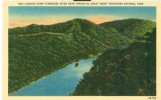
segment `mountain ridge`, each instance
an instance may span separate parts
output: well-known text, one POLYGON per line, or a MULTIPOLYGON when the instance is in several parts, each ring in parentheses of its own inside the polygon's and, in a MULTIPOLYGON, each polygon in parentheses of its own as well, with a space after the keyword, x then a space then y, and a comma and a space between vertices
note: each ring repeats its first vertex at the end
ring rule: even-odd
POLYGON ((144 41, 137 41, 133 43, 132 43, 126 48, 121 50, 117 49, 109 49, 106 51, 101 55, 93 62, 93 67, 89 70, 91 71, 87 72, 83 75, 83 79, 80 81, 75 90, 71 95, 78 96, 156 96, 156 29, 155 29, 150 33, 146 33, 146 37, 142 38, 144 41))
MULTIPOLYGON (((64 22, 48 25, 43 25, 31 24, 27 26, 23 27, 18 27, 10 29, 9 30, 9 35, 10 35, 29 34, 43 32, 63 33, 66 34, 71 33, 69 32, 73 29, 71 28, 76 26, 77 30, 87 33, 92 33, 90 32, 94 29, 92 28, 97 29, 102 31, 104 31, 100 33, 102 34, 107 33, 117 34, 123 36, 124 36, 130 39, 134 39, 143 36, 146 32, 150 32, 156 27, 156 23, 152 21, 148 20, 140 19, 131 18, 122 20, 118 20, 107 22, 102 23, 100 24, 96 24, 86 19, 77 18, 64 22), (87 28, 91 28, 90 30, 87 28), (143 28, 140 28, 141 27, 143 28)), ((97 31, 96 29, 95 31, 97 31)))
MULTIPOLYGON (((26 27, 9 29, 9 65, 9 93, 16 91, 32 82, 37 80, 44 76, 48 75, 49 73, 54 72, 64 67, 65 65, 74 60, 78 60, 84 58, 84 59, 90 57, 90 55, 97 56, 109 49, 123 49, 128 47, 132 43, 137 40, 131 39, 126 36, 120 35, 122 34, 115 31, 111 31, 100 25, 95 24, 85 19, 75 19, 66 22, 50 25, 40 25, 32 24, 26 27), (60 33, 64 35, 59 34, 55 35, 56 33, 60 33), (49 32, 52 34, 45 34, 49 32)), ((142 36, 139 37, 142 38, 142 36)))
POLYGON ((152 31, 156 26, 156 22, 149 20, 142 19, 138 19, 130 18, 131 19, 120 20, 116 20, 114 21, 101 23, 100 26, 105 27, 107 30, 110 27, 117 29, 115 31, 119 32, 122 36, 125 36, 131 39, 132 39, 142 36, 147 32, 152 32, 152 31), (140 28, 141 27, 143 28, 140 28))

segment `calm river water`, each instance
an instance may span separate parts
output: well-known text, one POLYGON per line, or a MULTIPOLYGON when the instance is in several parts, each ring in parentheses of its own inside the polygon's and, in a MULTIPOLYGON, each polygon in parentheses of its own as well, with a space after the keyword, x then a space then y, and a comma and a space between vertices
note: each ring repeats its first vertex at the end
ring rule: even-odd
POLYGON ((97 58, 88 58, 90 59, 82 60, 78 61, 79 65, 78 67, 75 67, 76 62, 74 62, 66 66, 65 68, 61 69, 54 73, 48 76, 37 81, 32 84, 17 91, 10 95, 13 96, 67 96, 74 91, 76 87, 80 80, 81 78, 82 80, 83 76, 84 73, 89 71, 93 64, 91 63, 97 58))

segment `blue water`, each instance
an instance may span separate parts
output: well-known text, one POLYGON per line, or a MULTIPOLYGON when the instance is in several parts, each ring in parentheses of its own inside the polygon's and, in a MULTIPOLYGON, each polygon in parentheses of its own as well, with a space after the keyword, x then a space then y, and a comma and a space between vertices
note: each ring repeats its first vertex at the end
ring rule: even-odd
POLYGON ((13 96, 67 96, 75 90, 75 88, 79 82, 83 77, 83 75, 84 73, 89 71, 93 64, 91 63, 97 58, 89 58, 91 59, 82 60, 78 61, 79 65, 78 67, 75 67, 75 63, 77 62, 73 62, 73 63, 68 65, 64 68, 46 77, 39 80, 28 86, 23 88, 18 91, 17 91, 10 95, 13 96))

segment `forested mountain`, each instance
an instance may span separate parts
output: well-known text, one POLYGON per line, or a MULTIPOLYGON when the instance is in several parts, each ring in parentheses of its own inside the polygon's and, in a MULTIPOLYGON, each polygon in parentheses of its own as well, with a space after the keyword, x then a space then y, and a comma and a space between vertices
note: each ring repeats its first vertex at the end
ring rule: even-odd
POLYGON ((85 19, 74 19, 63 23, 61 23, 50 25, 40 25, 32 24, 28 26, 24 27, 19 27, 11 29, 9 29, 9 35, 16 35, 20 36, 22 35, 37 34, 41 34, 45 32, 52 33, 62 33, 66 34, 75 33, 77 33, 73 35, 76 35, 81 32, 88 36, 92 37, 90 38, 95 38, 97 40, 102 42, 109 47, 115 47, 119 48, 123 46, 123 47, 128 45, 128 43, 132 41, 127 38, 128 37, 121 36, 117 34, 114 34, 114 32, 109 31, 105 29, 105 28, 91 22, 85 19))
MULTIPOLYGON (((66 65, 76 60, 88 58, 100 55, 104 52, 109 49, 122 49, 127 48, 129 44, 134 42, 135 40, 121 34, 121 31, 114 27, 113 28, 114 30, 118 30, 118 32, 109 29, 100 25, 95 24, 85 19, 74 19, 66 22, 50 25, 39 25, 33 24, 28 26, 9 29, 9 93, 16 91, 21 88, 33 82, 62 68, 66 65)), ((141 30, 140 34, 144 34, 150 30, 145 30, 142 32, 141 30)), ((139 39, 145 38, 147 37, 140 36, 139 39)), ((153 24, 155 22, 149 22, 149 24, 153 24)), ((144 23, 144 20, 141 22, 144 23)), ((139 19, 135 19, 136 21, 139 19)), ((134 28, 138 26, 134 26, 134 28)), ((143 27, 138 27, 141 28, 143 27)))
POLYGON ((120 33, 120 35, 125 36, 131 39, 136 39, 136 38, 144 36, 145 33, 148 32, 152 32, 152 30, 156 27, 156 23, 149 20, 138 19, 134 19, 130 18, 131 19, 119 20, 108 22, 106 22, 99 25, 102 26, 107 29, 107 30, 112 31, 116 33, 120 33))
POLYGON ((156 95, 156 31, 155 29, 150 33, 146 33, 146 37, 141 39, 140 40, 133 43, 127 48, 122 50, 118 49, 110 49, 105 52, 100 56, 99 56, 97 60, 93 62, 94 66, 91 68, 90 72, 85 73, 83 78, 80 82, 75 91, 70 95, 96 95, 117 96, 117 95, 124 96, 138 96, 136 95, 148 96, 146 95, 152 96, 156 95))

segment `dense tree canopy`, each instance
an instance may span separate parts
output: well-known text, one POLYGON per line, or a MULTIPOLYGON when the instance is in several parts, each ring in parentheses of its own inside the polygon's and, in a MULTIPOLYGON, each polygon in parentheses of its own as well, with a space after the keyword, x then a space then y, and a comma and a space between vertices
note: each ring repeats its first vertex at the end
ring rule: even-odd
MULTIPOLYGON (((9 93, 16 91, 21 88, 33 82, 62 68, 66 65, 74 61, 100 55, 102 53, 110 49, 114 49, 118 50, 127 48, 129 45, 137 40, 144 41, 142 40, 148 36, 142 35, 137 35, 135 39, 132 39, 126 35, 122 35, 123 31, 124 31, 126 26, 120 26, 125 28, 120 28, 111 26, 109 28, 103 25, 98 25, 91 22, 85 19, 75 19, 62 23, 50 25, 40 25, 32 24, 28 26, 9 29, 9 86, 9 93)), ((146 23, 147 25, 152 24, 148 28, 148 30, 145 28, 138 30, 137 29, 142 27, 135 25, 132 27, 136 30, 132 30, 132 28, 128 28, 130 32, 130 29, 134 33, 140 31, 139 34, 144 34, 148 32, 152 31, 154 22, 148 21, 147 20, 133 19, 134 20, 129 19, 128 24, 131 20, 130 25, 132 23, 139 22, 136 24, 145 25, 141 23, 146 23)), ((97 70, 101 69, 101 66, 98 67, 97 70)), ((122 21, 126 23, 128 21, 124 20, 122 21)), ((88 74, 84 76, 88 78, 88 74)), ((97 75, 96 79, 99 78, 97 75)), ((110 53, 114 55, 116 54, 110 53)), ((100 80, 100 82, 102 81, 104 80, 100 80)), ((145 54, 148 55, 148 53, 145 54)), ((109 56, 112 57, 112 55, 109 56)))
POLYGON ((76 88, 76 90, 70 95, 99 95, 118 96, 116 95, 125 96, 135 96, 139 95, 146 96, 155 96, 156 94, 156 30, 152 31, 154 32, 148 33, 146 34, 146 38, 143 38, 131 44, 128 48, 120 50, 121 49, 110 49, 105 52, 100 56, 99 56, 97 60, 92 63, 95 65, 91 68, 90 72, 84 74, 84 77, 80 82, 76 88))

